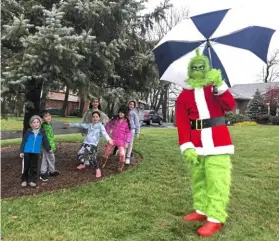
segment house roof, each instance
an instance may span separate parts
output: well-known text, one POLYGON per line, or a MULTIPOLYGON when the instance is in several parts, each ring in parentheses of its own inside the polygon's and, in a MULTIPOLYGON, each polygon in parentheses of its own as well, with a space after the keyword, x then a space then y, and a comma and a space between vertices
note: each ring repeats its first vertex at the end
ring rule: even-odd
POLYGON ((279 82, 273 82, 269 83, 259 83, 243 84, 239 84, 232 86, 229 90, 235 99, 249 100, 252 99, 257 89, 259 90, 261 94, 263 94, 270 88, 279 87, 279 82))
MULTIPOLYGON (((65 93, 57 92, 49 92, 47 98, 47 99, 60 101, 64 101, 65 95, 65 93)), ((69 102, 79 102, 79 97, 74 95, 69 94, 68 101, 69 102)))

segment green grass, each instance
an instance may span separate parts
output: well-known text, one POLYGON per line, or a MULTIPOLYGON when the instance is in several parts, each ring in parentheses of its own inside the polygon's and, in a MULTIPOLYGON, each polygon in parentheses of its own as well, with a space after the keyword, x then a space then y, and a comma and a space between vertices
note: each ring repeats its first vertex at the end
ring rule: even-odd
MULTIPOLYGON (((1 119, 1 130, 4 131, 9 131, 22 130, 23 126, 23 117, 10 117, 7 119, 1 119)), ((79 122, 81 118, 79 117, 66 117, 52 116, 52 120, 56 121, 67 122, 79 122)))
MULTIPOLYGON (((144 155, 144 161, 135 169, 118 175, 97 183, 85 184, 75 188, 37 196, 22 197, 8 200, 2 200, 2 233, 5 241, 38 241, 59 240, 78 241, 165 241, 204 240, 196 235, 195 230, 198 226, 194 224, 186 224, 182 222, 182 218, 185 213, 192 211, 192 196, 189 171, 186 164, 181 160, 177 143, 177 136, 176 129, 166 129, 147 129, 136 143, 135 149, 144 155), (15 220, 11 216, 18 216, 15 220)), ((229 211, 230 216, 224 230, 209 239, 215 241, 219 240, 234 241, 272 241, 279 240, 278 206, 279 188, 278 176, 279 170, 279 150, 278 146, 279 138, 279 128, 274 126, 260 126, 256 127, 232 127, 231 131, 236 150, 236 154, 232 157, 233 165, 233 178, 229 211)))

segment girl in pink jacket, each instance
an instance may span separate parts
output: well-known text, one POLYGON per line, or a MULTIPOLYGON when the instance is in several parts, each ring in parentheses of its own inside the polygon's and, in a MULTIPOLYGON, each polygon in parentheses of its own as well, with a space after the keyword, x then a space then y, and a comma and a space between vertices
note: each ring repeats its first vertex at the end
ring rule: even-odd
POLYGON ((103 169, 105 166, 109 156, 112 152, 115 146, 117 146, 119 151, 119 164, 118 171, 121 172, 123 168, 125 159, 125 151, 128 147, 131 140, 131 132, 129 119, 127 113, 126 107, 121 107, 123 108, 120 108, 117 115, 110 121, 106 124, 106 130, 108 134, 109 132, 114 144, 115 145, 107 144, 104 156, 105 160, 104 159, 103 169))

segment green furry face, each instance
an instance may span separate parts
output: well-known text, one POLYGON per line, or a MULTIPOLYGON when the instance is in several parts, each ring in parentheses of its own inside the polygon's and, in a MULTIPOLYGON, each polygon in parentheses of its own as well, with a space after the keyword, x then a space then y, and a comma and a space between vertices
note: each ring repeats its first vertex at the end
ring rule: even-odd
POLYGON ((208 84, 212 84, 214 83, 217 87, 222 85, 222 78, 220 70, 213 69, 212 70, 210 66, 208 57, 204 55, 200 55, 198 48, 196 51, 196 56, 191 59, 189 64, 188 67, 188 74, 189 78, 184 81, 189 84, 192 88, 201 88, 208 85, 208 84))
POLYGON ((198 60, 193 60, 190 64, 190 68, 189 77, 195 79, 201 79, 205 78, 206 72, 206 63, 205 61, 201 59, 196 59, 198 60))

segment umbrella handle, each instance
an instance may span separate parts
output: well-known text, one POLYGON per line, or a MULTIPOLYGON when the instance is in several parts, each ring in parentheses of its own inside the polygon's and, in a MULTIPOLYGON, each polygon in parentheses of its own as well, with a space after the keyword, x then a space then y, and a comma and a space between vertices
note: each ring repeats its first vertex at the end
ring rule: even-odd
POLYGON ((213 85, 213 94, 216 95, 218 94, 218 90, 216 86, 217 85, 213 85))

